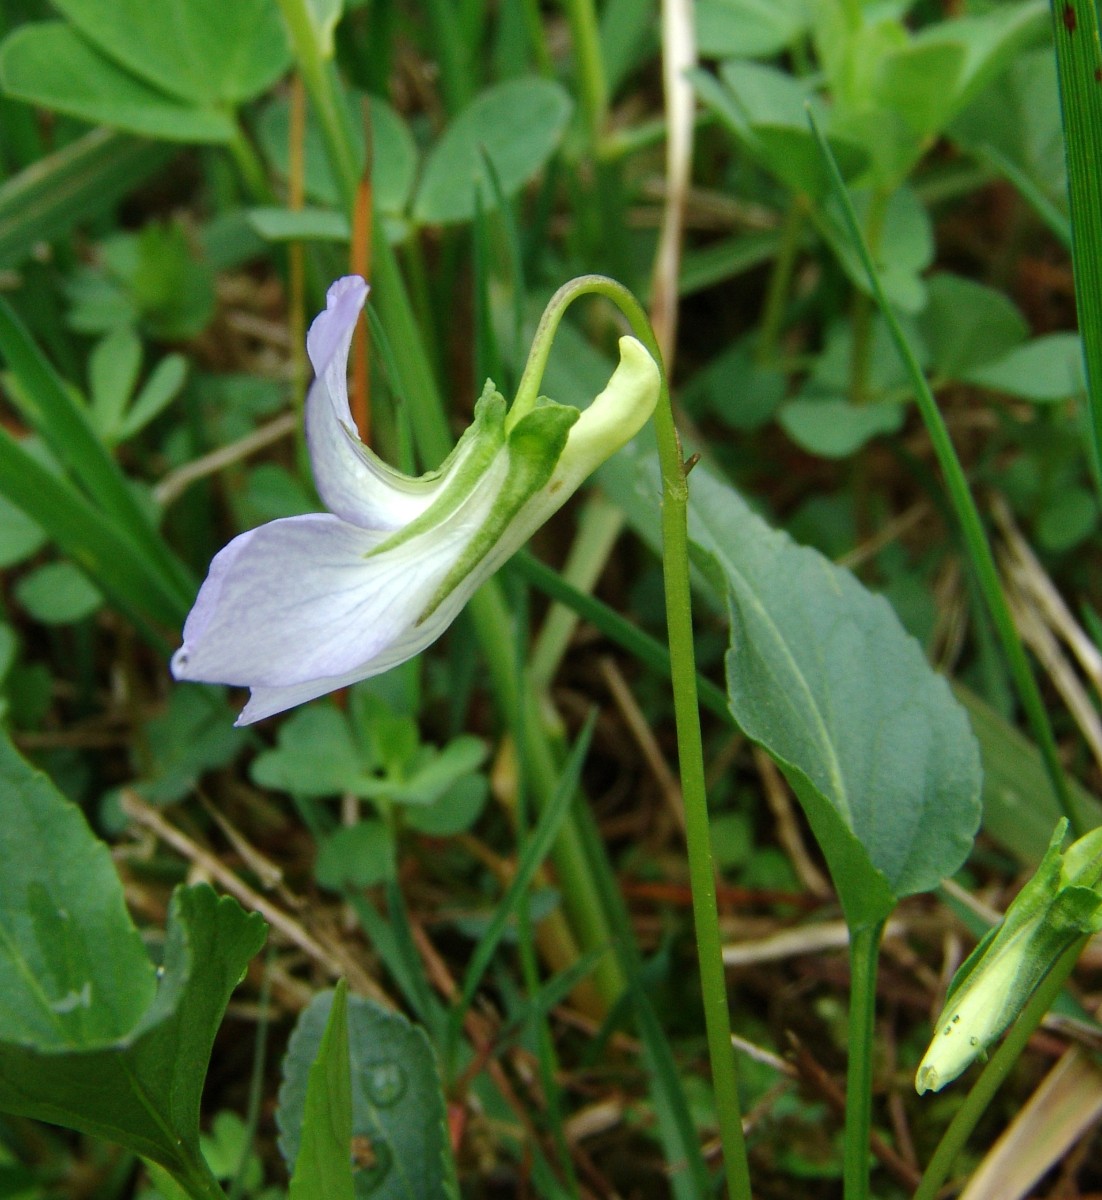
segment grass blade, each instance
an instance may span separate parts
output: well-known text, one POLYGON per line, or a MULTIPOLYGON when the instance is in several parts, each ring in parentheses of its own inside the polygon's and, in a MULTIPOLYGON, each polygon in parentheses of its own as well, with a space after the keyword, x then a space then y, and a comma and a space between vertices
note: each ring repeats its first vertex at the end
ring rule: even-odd
POLYGON ((0 428, 0 491, 46 530, 62 550, 87 572, 99 587, 142 626, 151 621, 167 626, 177 626, 186 614, 188 602, 166 588, 160 575, 152 570, 144 551, 91 504, 72 484, 48 471, 6 432, 0 428))
POLYGON ((808 118, 829 172, 832 189, 840 204, 851 240, 868 277, 872 291, 911 383, 964 540, 966 551, 1006 656, 1022 704, 1033 731, 1062 811, 1079 837, 1087 830, 1086 819, 1072 799, 1045 705, 1001 585, 998 570, 978 510, 946 426, 924 372, 885 293, 840 170, 823 133, 809 109, 808 118))
POLYGON ((24 417, 87 490, 91 497, 149 560, 147 573, 156 574, 163 592, 176 598, 185 612, 195 594, 195 584, 149 520, 123 472, 98 437, 85 409, 73 396, 7 302, 0 297, 0 352, 19 384, 12 394, 24 417))
POLYGON ((67 233, 74 225, 111 209, 116 202, 139 184, 165 167, 179 148, 163 143, 145 141, 122 133, 98 128, 27 167, 0 186, 0 267, 16 267, 38 243, 47 242, 67 233))
POLYGON ((1089 429, 1096 484, 1102 488, 1102 173, 1098 170, 1102 159, 1102 60, 1097 13, 1093 0, 1052 0, 1054 33, 1065 141, 1072 234, 1073 267, 1078 316, 1084 349, 1090 413, 1089 429))

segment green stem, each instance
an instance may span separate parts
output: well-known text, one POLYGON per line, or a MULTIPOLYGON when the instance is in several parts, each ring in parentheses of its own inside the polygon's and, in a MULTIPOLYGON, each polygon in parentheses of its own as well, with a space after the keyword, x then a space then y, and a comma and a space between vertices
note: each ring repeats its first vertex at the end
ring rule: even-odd
POLYGON ((171 1171, 173 1179, 194 1200, 226 1200, 226 1195, 204 1160, 200 1155, 197 1159, 191 1160, 177 1172, 171 1171))
POLYGON ((263 163, 241 125, 237 123, 234 137, 227 147, 251 199, 258 204, 274 204, 274 195, 263 163))
MULTIPOLYGON (((411 425, 420 456, 429 465, 438 465, 452 449, 453 441, 440 395, 394 252, 377 221, 374 242, 374 296, 398 372, 397 384, 408 400, 411 425)), ((344 105, 337 102, 334 78, 318 47, 306 0, 279 0, 304 81, 319 114, 328 155, 348 210, 352 209, 358 184, 358 169, 344 105)), ((575 816, 568 813, 552 854, 572 925, 584 952, 607 948, 611 942, 610 924, 590 874, 575 816)), ((498 582, 489 580, 472 599, 470 607, 495 690, 498 707, 507 719, 527 705, 536 713, 533 695, 520 696, 504 631, 510 627, 509 613, 498 582)), ((552 799, 558 775, 554 755, 541 721, 532 719, 527 769, 536 801, 543 807, 552 799)), ((623 990, 624 978, 613 955, 604 955, 594 975, 604 1001, 610 1007, 623 990)))
MULTIPOLYGON (((534 693, 520 686, 508 655, 508 639, 502 635, 513 623, 500 586, 491 580, 477 592, 468 605, 486 659, 498 707, 507 721, 523 712, 527 731, 523 768, 541 809, 551 801, 558 779, 558 768, 534 693)), ((588 866, 583 840, 573 815, 568 811, 552 851, 554 865, 572 929, 584 951, 610 949, 612 937, 605 909, 588 866)), ((604 1001, 610 1005, 622 994, 626 981, 613 954, 607 953, 600 958, 594 971, 594 981, 604 1001)))
MULTIPOLYGON (((858 289, 855 295, 851 322, 852 332, 850 383, 850 400, 855 405, 865 404, 869 398, 868 378, 870 371, 872 347, 872 300, 865 291, 858 289)), ((875 261, 880 249, 887 206, 888 196, 883 190, 878 190, 872 195, 866 226, 866 239, 871 258, 875 261)))
POLYGON ((861 230, 849 194, 827 143, 812 114, 808 114, 843 210, 848 230, 870 280, 872 290, 915 389, 918 406, 943 475, 971 563, 1007 659, 1019 695, 1062 810, 1077 837, 1086 831, 1083 818, 1073 803, 1045 706, 1022 642, 1003 593, 994 557, 965 475, 929 383, 888 300, 861 230))
MULTIPOLYGON (((578 521, 577 533, 561 573, 564 583, 586 594, 591 592, 606 564, 624 524, 624 516, 619 508, 598 493, 584 507, 578 521)), ((578 622, 578 613, 559 601, 548 612, 532 650, 529 677, 534 687, 539 693, 549 688, 578 622)))
POLYGON ((844 1155, 844 1200, 867 1200, 869 1193, 869 1145, 870 1135, 877 964, 877 954, 884 922, 850 929, 850 965, 851 969, 844 1155))
MULTIPOLYGON (((715 874, 711 845, 697 687, 691 601, 687 523, 688 483, 664 372, 654 419, 662 481, 663 568, 680 775, 683 795, 693 910, 706 1029, 728 1190, 731 1200, 751 1200, 750 1176, 742 1125, 716 897, 715 874)), ((633 332, 661 367, 661 353, 644 310, 630 291, 610 278, 592 275, 575 279, 559 289, 545 310, 523 375, 516 404, 533 405, 553 334, 567 307, 582 295, 601 295, 612 301, 625 316, 633 332)))
POLYGON ((758 332, 755 355, 759 366, 771 366, 777 357, 776 345, 783 323, 787 302, 800 244, 804 217, 804 200, 799 196, 793 196, 781 227, 779 244, 768 284, 761 324, 758 332))
POLYGON ((581 105, 591 149, 596 153, 607 122, 608 104, 608 92, 601 48, 598 17, 592 0, 564 0, 577 66, 581 105))
POLYGON ((1086 934, 1073 943, 1058 960, 1024 1008, 1018 1020, 990 1060, 954 1117, 938 1145, 914 1194, 913 1200, 935 1200, 954 1162, 977 1123, 1065 984, 1089 938, 1086 934))
POLYGON ((349 116, 340 98, 333 69, 318 42, 313 20, 307 0, 278 0, 287 27, 303 81, 322 127, 327 153, 348 211, 352 211, 360 176, 360 168, 352 137, 349 116))
POLYGON ((454 0, 427 0, 426 8, 434 54, 440 70, 440 80, 448 113, 455 116, 473 97, 475 81, 469 58, 468 50, 454 0))

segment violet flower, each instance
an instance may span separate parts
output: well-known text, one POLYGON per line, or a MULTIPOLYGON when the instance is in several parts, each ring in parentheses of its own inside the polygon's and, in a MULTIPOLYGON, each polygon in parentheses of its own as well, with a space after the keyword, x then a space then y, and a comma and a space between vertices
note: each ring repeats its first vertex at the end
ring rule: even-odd
POLYGON ((606 388, 585 411, 543 400, 508 413, 504 399, 489 382, 475 407, 474 420, 441 468, 415 479, 385 465, 356 435, 348 406, 346 375, 351 338, 368 290, 363 280, 351 275, 335 282, 308 335, 307 348, 316 376, 306 401, 306 435, 317 491, 330 512, 276 520, 236 537, 215 558, 183 630, 183 643, 171 663, 175 679, 248 686, 252 696, 236 722, 243 726, 394 667, 425 649, 444 632, 476 589, 556 511, 596 467, 634 436, 654 410, 660 387, 658 367, 639 341, 620 338, 621 361, 606 388))

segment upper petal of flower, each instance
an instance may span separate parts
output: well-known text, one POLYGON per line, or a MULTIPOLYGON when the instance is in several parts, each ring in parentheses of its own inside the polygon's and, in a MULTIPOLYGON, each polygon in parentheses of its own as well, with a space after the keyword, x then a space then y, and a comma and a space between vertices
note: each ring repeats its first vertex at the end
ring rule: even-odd
POLYGON ((316 375, 306 400, 305 430, 316 487, 327 508, 339 517, 362 528, 390 532, 399 531, 431 507, 480 446, 478 421, 466 432, 448 459, 437 469, 417 478, 393 469, 360 441, 350 411, 347 383, 348 359, 353 334, 368 292, 368 286, 360 276, 347 276, 336 281, 327 292, 327 308, 313 321, 307 336, 307 350, 316 375))

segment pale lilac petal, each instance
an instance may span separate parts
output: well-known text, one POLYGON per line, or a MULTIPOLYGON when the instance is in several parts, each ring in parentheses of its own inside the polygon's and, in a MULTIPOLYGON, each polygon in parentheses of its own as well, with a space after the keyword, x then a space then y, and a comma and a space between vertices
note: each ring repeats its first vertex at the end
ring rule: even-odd
POLYGON ((286 687, 351 673, 362 679, 379 656, 407 634, 455 560, 413 542, 372 558, 366 557, 382 538, 325 513, 278 520, 238 537, 216 556, 184 631, 184 643, 172 660, 176 678, 254 687, 286 687))
POLYGON ((393 531, 402 528, 426 509, 436 494, 432 482, 413 479, 390 468, 360 442, 350 411, 347 384, 348 358, 353 334, 367 294, 367 284, 358 276, 347 276, 336 281, 327 292, 327 308, 313 321, 307 337, 307 349, 316 377, 307 396, 305 429, 316 487, 327 508, 342 519, 366 529, 393 531))

